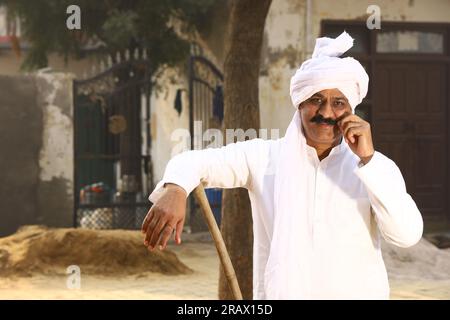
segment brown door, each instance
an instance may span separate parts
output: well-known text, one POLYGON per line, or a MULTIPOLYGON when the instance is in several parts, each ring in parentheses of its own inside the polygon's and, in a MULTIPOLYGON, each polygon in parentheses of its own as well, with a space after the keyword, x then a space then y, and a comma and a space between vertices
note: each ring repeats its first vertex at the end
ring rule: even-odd
POLYGON ((421 62, 377 61, 373 79, 374 105, 372 109, 372 120, 375 148, 395 161, 399 167, 405 179, 407 190, 416 202, 426 222, 442 223, 448 220, 447 214, 448 202, 447 196, 448 168, 448 104, 447 100, 448 76, 447 64, 440 62, 421 62))

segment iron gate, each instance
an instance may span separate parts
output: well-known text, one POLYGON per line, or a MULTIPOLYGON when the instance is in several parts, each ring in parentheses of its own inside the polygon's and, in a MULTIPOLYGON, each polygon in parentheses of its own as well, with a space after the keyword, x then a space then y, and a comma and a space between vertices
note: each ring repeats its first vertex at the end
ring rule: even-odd
POLYGON ((74 81, 73 91, 74 103, 74 197, 75 201, 74 226, 99 229, 138 229, 150 206, 146 196, 153 187, 152 179, 150 123, 151 66, 143 50, 135 52, 135 56, 130 58, 127 52, 116 56, 116 63, 112 64, 112 58, 109 58, 109 68, 87 79, 74 81))
MULTIPOLYGON (((191 143, 191 149, 198 148, 204 149, 206 147, 201 135, 208 129, 215 128, 221 130, 224 112, 223 91, 223 75, 219 69, 208 59, 203 54, 199 46, 193 45, 191 48, 191 56, 189 60, 189 120, 191 143)), ((221 218, 221 209, 222 189, 206 189, 205 191, 217 222, 220 226, 221 218)), ((191 212, 190 223, 192 232, 208 230, 199 211, 199 208, 192 196, 190 206, 191 207, 190 214, 191 212)))

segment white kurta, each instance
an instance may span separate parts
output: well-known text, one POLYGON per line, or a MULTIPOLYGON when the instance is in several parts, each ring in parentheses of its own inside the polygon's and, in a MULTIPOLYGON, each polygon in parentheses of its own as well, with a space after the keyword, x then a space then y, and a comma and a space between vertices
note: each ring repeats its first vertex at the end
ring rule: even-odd
MULTIPOLYGON (((309 187, 307 197, 309 201, 307 208, 310 249, 301 256, 309 265, 310 274, 306 277, 308 283, 297 283, 298 287, 308 286, 307 294, 285 297, 289 299, 389 299, 389 287, 387 275, 380 248, 380 234, 389 242, 402 247, 412 246, 421 239, 423 228, 422 217, 415 203, 406 190, 404 181, 400 171, 393 161, 377 151, 369 163, 363 165, 343 140, 341 144, 333 148, 328 156, 320 162, 314 148, 307 146, 308 160, 307 176, 309 187)), ((234 188, 243 187, 248 188, 252 209, 254 234, 253 299, 273 298, 264 280, 271 279, 266 269, 273 233, 274 175, 277 164, 281 139, 277 140, 256 139, 228 145, 220 148, 184 152, 174 157, 168 164, 163 178, 149 197, 150 201, 155 202, 164 183, 174 183, 185 189, 188 195, 202 180, 206 187, 234 188)), ((276 282, 269 285, 276 286, 276 282)))

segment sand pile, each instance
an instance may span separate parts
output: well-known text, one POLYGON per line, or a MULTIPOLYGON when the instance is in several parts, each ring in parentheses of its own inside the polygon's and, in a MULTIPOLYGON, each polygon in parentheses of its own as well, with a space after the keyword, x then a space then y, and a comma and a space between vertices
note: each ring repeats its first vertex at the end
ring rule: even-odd
POLYGON ((382 244, 383 256, 390 279, 406 279, 429 280, 450 280, 450 249, 440 249, 424 238, 422 238, 419 243, 412 247, 408 248, 400 248, 384 242, 382 244))
POLYGON ((189 268, 180 261, 175 254, 167 249, 163 251, 157 250, 150 252, 143 246, 143 238, 139 231, 70 229, 50 229, 40 226, 28 226, 20 228, 17 233, 4 238, 0 238, 0 275, 29 275, 33 273, 54 274, 65 274, 67 266, 78 265, 83 273, 105 275, 136 274, 150 272, 156 272, 169 275, 185 274, 192 272, 189 268))

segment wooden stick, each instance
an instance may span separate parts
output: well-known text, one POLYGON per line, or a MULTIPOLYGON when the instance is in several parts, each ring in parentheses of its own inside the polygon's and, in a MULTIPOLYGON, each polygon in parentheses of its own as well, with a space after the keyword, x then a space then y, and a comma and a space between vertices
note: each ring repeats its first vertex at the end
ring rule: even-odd
POLYGON ((201 183, 194 191, 194 195, 200 207, 207 224, 210 232, 215 243, 224 271, 226 277, 234 298, 236 300, 242 300, 243 298, 232 263, 227 250, 222 236, 218 227, 212 211, 207 198, 204 188, 201 183))

